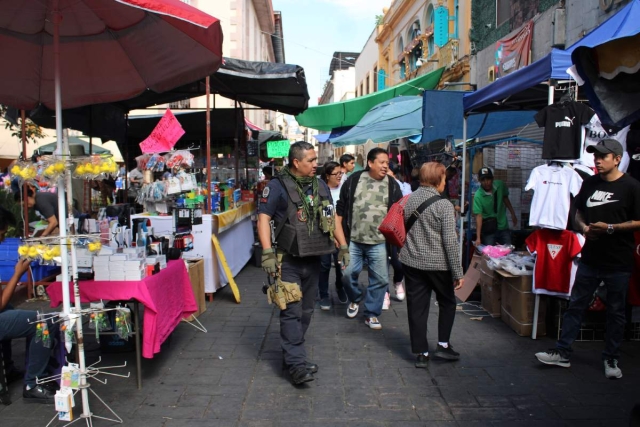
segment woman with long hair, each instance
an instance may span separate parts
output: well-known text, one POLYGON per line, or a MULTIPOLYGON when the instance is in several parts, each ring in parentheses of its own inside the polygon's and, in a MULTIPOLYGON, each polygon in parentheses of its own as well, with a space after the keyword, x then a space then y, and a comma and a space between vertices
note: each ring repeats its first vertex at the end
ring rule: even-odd
MULTIPOLYGON (((341 266, 338 262, 338 249, 333 254, 323 255, 321 258, 321 265, 319 281, 318 285, 320 298, 320 306, 321 310, 330 310, 331 306, 331 301, 329 293, 329 279, 332 263, 335 266, 336 278, 335 284, 338 297, 341 303, 347 303, 347 296, 342 284, 342 270, 341 266)), ((341 180, 343 173, 338 162, 331 162, 325 163, 322 178, 327 184, 330 190, 335 209, 340 194, 341 180)))

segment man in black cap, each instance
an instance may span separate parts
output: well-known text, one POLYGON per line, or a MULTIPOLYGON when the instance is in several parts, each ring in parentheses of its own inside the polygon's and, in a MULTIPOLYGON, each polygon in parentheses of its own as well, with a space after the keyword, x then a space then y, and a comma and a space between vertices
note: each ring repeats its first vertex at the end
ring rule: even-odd
POLYGON ((479 173, 479 179, 481 186, 475 193, 473 201, 473 213, 476 217, 476 246, 480 245, 511 244, 511 238, 508 221, 506 215, 506 209, 509 209, 515 227, 517 224, 517 217, 508 197, 509 195, 508 189, 503 181, 494 179, 491 169, 487 167, 482 167, 479 173))
POLYGON ((563 317, 562 332, 555 348, 545 352, 536 353, 536 358, 542 363, 570 368, 571 345, 579 332, 584 314, 601 282, 606 285, 606 302, 607 318, 605 348, 602 355, 605 376, 610 379, 623 377, 618 365, 619 349, 624 336, 626 295, 634 260, 634 231, 640 231, 640 182, 618 170, 623 153, 622 145, 614 139, 605 139, 587 148, 587 152, 593 153, 598 174, 585 180, 575 201, 577 207, 576 222, 587 239, 583 248, 568 308, 563 317))

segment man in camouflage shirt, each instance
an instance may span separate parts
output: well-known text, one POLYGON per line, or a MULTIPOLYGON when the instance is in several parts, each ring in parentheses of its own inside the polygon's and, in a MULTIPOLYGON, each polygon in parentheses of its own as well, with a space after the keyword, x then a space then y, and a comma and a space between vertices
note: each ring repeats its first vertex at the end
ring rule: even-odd
POLYGON ((389 160, 387 152, 380 148, 374 148, 367 155, 367 168, 350 176, 342 186, 336 209, 336 225, 335 238, 340 245, 349 245, 350 261, 344 272, 342 280, 350 302, 347 312, 348 318, 356 318, 360 304, 364 298, 364 310, 365 322, 371 329, 381 329, 382 327, 378 319, 382 309, 384 297, 388 289, 388 258, 385 237, 377 230, 390 207, 403 196, 400 187, 394 179, 387 176, 389 160), (369 285, 365 299, 362 291, 358 286, 358 278, 365 262, 368 266, 369 285))

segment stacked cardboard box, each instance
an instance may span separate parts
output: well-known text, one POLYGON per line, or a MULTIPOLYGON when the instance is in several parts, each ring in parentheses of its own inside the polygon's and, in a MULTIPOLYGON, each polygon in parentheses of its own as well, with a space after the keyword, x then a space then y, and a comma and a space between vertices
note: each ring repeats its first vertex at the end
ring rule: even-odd
POLYGON ((493 317, 500 317, 501 313, 501 290, 500 283, 497 278, 495 272, 488 267, 487 263, 489 259, 485 254, 479 266, 480 274, 479 282, 481 286, 482 307, 487 313, 493 317))
POLYGON ((198 311, 191 316, 187 321, 191 321, 207 310, 204 286, 204 259, 192 259, 194 260, 185 261, 187 264, 189 276, 195 299, 198 306, 198 311))
MULTIPOLYGON (((530 336, 533 328, 533 323, 535 296, 532 292, 532 276, 514 276, 502 270, 497 270, 496 274, 499 280, 501 288, 501 319, 517 333, 522 336, 530 336)), ((546 310, 545 299, 541 297, 540 302, 537 332, 538 337, 546 334, 545 320, 546 310)))

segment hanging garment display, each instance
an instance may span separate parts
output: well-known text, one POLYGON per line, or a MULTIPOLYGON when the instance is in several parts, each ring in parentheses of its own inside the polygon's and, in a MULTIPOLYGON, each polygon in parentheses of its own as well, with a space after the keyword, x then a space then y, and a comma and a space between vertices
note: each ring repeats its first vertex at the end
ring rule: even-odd
POLYGON ((567 298, 570 294, 573 281, 572 276, 573 260, 580 254, 582 246, 576 234, 570 231, 562 230, 539 229, 532 233, 525 241, 528 250, 532 255, 536 255, 536 261, 534 269, 533 293, 561 296, 567 298))
POLYGON ((640 180, 640 129, 631 128, 628 134, 626 139, 627 151, 630 157, 629 165, 627 171, 631 176, 639 180, 640 180))
POLYGON ((565 101, 549 105, 538 112, 534 117, 538 125, 545 128, 542 159, 573 160, 580 158, 582 138, 582 126, 589 123, 594 114, 593 110, 581 103, 573 101, 565 101))
POLYGON ((623 146, 623 155, 618 169, 623 172, 626 172, 629 165, 630 157, 627 151, 627 136, 629 132, 630 126, 622 128, 616 128, 608 126, 603 126, 597 115, 594 115, 589 123, 585 125, 584 142, 582 145, 581 154, 579 161, 582 164, 592 168, 595 167, 593 154, 585 151, 588 146, 595 145, 602 140, 607 139, 615 139, 623 146))
POLYGON ((533 226, 563 230, 567 228, 567 222, 569 214, 571 195, 576 196, 580 190, 582 183, 582 179, 578 173, 569 166, 564 166, 553 163, 549 165, 542 165, 533 169, 524 191, 534 190, 531 206, 529 221, 529 225, 533 226))

